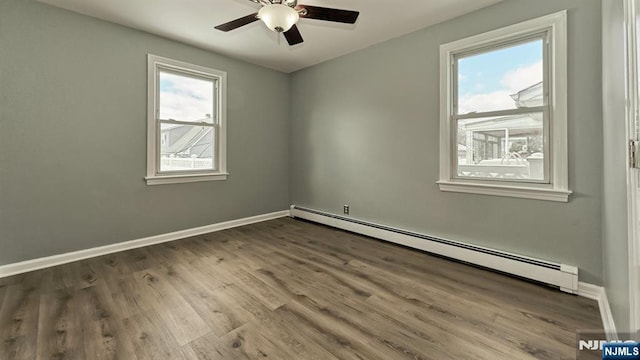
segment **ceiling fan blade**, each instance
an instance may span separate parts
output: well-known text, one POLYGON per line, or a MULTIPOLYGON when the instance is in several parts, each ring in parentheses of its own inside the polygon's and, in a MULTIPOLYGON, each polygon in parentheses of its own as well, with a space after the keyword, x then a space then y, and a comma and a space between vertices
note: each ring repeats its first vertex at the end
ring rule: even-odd
POLYGON ((230 31, 258 20, 258 13, 254 13, 234 20, 214 27, 217 29, 226 32, 230 31))
POLYGON ((293 25, 288 31, 284 32, 284 35, 289 45, 292 46, 303 42, 303 39, 296 25, 293 25))
POLYGON ((337 9, 313 6, 305 5, 298 5, 294 8, 300 13, 300 17, 305 18, 352 24, 354 24, 359 16, 359 12, 355 11, 337 9))

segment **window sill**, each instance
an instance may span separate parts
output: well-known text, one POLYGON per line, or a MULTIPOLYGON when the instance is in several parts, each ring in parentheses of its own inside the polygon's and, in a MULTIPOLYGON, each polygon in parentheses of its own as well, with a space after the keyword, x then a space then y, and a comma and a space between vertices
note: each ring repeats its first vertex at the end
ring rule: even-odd
POLYGON ((187 175, 183 174, 177 175, 149 176, 145 178, 147 185, 158 185, 180 183, 187 183, 209 181, 213 181, 226 180, 229 173, 217 173, 215 174, 191 174, 187 175))
POLYGON ((510 197, 561 202, 568 202, 569 195, 571 195, 573 191, 566 190, 517 186, 509 186, 489 184, 445 181, 437 181, 441 191, 467 193, 498 196, 510 197))

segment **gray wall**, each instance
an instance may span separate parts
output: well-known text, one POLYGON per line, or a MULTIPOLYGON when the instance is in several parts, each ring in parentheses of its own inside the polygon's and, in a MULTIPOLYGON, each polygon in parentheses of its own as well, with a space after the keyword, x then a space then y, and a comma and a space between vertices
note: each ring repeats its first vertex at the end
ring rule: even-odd
POLYGON ((118 242, 286 209, 288 205, 288 168, 289 108, 286 95, 289 91, 289 76, 144 33, 38 3, 33 0, 1 0, 0 8, 0 265, 65 252, 118 242), (143 180, 146 170, 146 58, 147 52, 228 72, 228 168, 230 175, 227 181, 147 186, 143 180))
POLYGON ((1 0, 0 11, 0 265, 33 258, 139 238, 283 209, 292 203, 339 213, 343 204, 351 205, 352 216, 440 236, 580 266, 582 281, 602 284, 602 223, 601 62, 600 1, 593 0, 534 1, 511 0, 299 72, 289 76, 147 34, 27 0, 1 0), (564 9, 569 8, 569 78, 570 184, 574 194, 569 204, 440 192, 435 183, 438 177, 438 48, 439 44, 564 9), (224 70, 229 73, 229 179, 223 182, 146 186, 144 182, 146 154, 146 53, 150 53, 224 70), (292 94, 292 107, 283 94, 292 94))
POLYGON ((626 144, 623 140, 626 136, 625 56, 625 33, 623 1, 602 1, 603 33, 603 138, 604 152, 603 211, 603 232, 604 280, 608 298, 618 331, 628 331, 630 324, 630 309, 627 217, 627 201, 626 144))
POLYGON ((343 203, 351 205, 351 216, 434 235, 579 266, 581 281, 602 285, 602 150, 601 33, 600 0, 508 0, 490 7, 292 74, 291 152, 291 202, 295 204, 340 214, 343 203), (568 8, 569 18, 569 167, 570 187, 574 192, 569 203, 561 203, 467 194, 440 192, 436 184, 438 178, 439 80, 439 45, 444 43, 554 12, 568 8))

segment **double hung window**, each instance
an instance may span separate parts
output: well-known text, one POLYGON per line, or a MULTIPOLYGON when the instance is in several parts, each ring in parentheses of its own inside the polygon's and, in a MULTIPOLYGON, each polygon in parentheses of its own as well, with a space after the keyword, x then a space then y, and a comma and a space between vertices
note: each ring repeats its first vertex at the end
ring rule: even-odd
POLYGON ((566 12, 561 12, 483 34, 441 45, 441 89, 440 178, 439 185, 441 190, 557 201, 568 201, 567 166, 566 51, 566 12))
POLYGON ((148 55, 148 135, 147 184, 151 185, 181 182, 220 180, 226 179, 226 106, 225 101, 226 73, 221 71, 152 55, 148 55))

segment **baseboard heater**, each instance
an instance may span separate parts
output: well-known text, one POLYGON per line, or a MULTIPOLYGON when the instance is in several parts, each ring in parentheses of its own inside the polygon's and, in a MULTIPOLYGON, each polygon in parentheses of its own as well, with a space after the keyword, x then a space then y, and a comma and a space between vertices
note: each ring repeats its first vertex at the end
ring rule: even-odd
POLYGON ((533 258, 460 242, 435 237, 392 227, 293 205, 289 210, 292 217, 299 218, 383 240, 461 261, 528 279, 556 287, 565 292, 577 294, 578 290, 578 267, 533 258))

